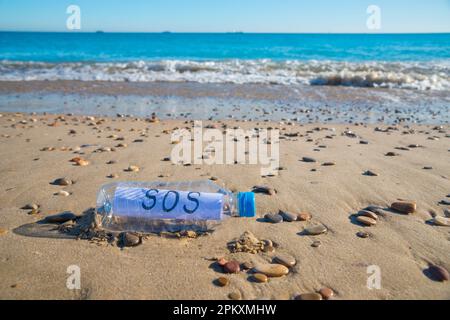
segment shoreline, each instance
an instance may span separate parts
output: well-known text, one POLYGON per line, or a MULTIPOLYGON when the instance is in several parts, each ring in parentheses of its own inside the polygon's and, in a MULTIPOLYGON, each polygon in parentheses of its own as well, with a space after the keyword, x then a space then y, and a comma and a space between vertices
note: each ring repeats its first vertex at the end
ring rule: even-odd
POLYGON ((80 115, 111 116, 118 114, 146 117, 155 112, 163 119, 211 119, 215 120, 236 119, 252 121, 289 121, 299 123, 384 123, 388 124, 401 123, 443 124, 450 123, 450 108, 444 108, 450 104, 450 97, 447 91, 430 92, 401 89, 362 88, 339 86, 266 85, 250 84, 241 85, 233 84, 207 84, 187 82, 174 83, 168 82, 146 83, 87 81, 35 81, 5 82, 1 81, 0 86, 0 112, 47 112, 57 114, 76 113, 80 115))

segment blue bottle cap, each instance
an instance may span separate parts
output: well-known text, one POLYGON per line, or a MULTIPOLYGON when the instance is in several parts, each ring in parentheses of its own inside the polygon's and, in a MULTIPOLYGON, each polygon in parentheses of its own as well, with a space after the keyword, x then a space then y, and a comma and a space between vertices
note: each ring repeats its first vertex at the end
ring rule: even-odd
POLYGON ((254 217, 256 214, 255 196, 253 192, 239 192, 237 196, 238 202, 239 216, 242 217, 254 217))

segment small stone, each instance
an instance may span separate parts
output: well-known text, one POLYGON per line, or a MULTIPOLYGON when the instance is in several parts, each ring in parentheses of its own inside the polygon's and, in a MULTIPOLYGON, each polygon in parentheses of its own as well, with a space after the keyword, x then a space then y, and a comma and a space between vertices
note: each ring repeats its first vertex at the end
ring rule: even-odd
POLYGON ((305 229, 306 234, 309 235, 319 235, 324 233, 327 232, 327 228, 325 226, 321 225, 314 225, 316 226, 312 226, 305 229))
POLYGON ((268 281, 268 277, 264 274, 260 273, 257 273, 253 275, 253 278, 256 282, 261 283, 266 283, 268 281))
POLYGON ((321 165, 323 166, 333 166, 337 164, 334 162, 326 162, 321 165))
POLYGON ((116 173, 113 173, 109 175, 108 174, 108 178, 114 179, 119 177, 120 176, 116 173))
POLYGON ((312 216, 309 212, 301 212, 297 214, 297 220, 300 221, 307 221, 311 220, 312 216))
POLYGON ((431 170, 434 168, 431 166, 424 166, 423 169, 426 170, 431 170))
POLYGON ((283 221, 283 219, 281 215, 274 213, 267 213, 264 217, 266 221, 270 222, 271 223, 279 223, 283 221))
POLYGON ((4 235, 7 234, 8 230, 3 228, 0 228, 0 235, 4 235))
POLYGON ((280 277, 288 274, 289 273, 289 269, 285 266, 280 264, 260 264, 255 267, 254 270, 257 273, 261 273, 269 277, 280 277))
POLYGON ((81 159, 75 163, 79 166, 85 166, 89 165, 89 161, 82 159, 81 159))
POLYGON ((57 194, 61 196, 65 196, 66 197, 70 195, 70 194, 69 192, 64 190, 59 190, 57 194))
POLYGON ((412 213, 414 213, 416 210, 417 209, 416 202, 410 201, 399 201, 391 204, 390 208, 401 213, 407 214, 412 213))
POLYGON ((357 216, 356 219, 357 221, 366 226, 372 226, 376 225, 377 221, 376 220, 366 216, 357 216))
POLYGON ((228 278, 224 277, 219 277, 216 281, 219 286, 224 287, 228 285, 230 281, 229 280, 228 278))
POLYGON ((126 169, 126 171, 131 172, 137 172, 141 169, 137 166, 131 165, 126 169))
POLYGON ((47 223, 63 223, 69 221, 74 220, 78 217, 73 213, 69 212, 64 212, 64 213, 53 215, 45 217, 44 221, 47 223))
POLYGON ((213 176, 211 176, 210 179, 212 181, 216 181, 219 179, 217 177, 213 176))
POLYGON ((441 199, 440 204, 445 205, 450 205, 450 201, 448 200, 444 200, 446 199, 442 200, 441 199))
POLYGON ((39 206, 40 205, 33 203, 32 203, 25 205, 23 208, 23 209, 28 210, 38 210, 39 206))
POLYGON ((323 299, 327 300, 334 296, 334 293, 332 289, 326 287, 321 289, 320 290, 319 292, 323 299))
POLYGON ((360 140, 360 142, 358 143, 366 145, 369 144, 369 141, 365 140, 360 140))
POLYGON ((427 271, 428 271, 433 280, 439 281, 441 282, 450 280, 449 279, 449 272, 444 268, 440 266, 434 265, 430 265, 427 271))
POLYGON ((252 263, 248 262, 244 262, 241 266, 243 270, 248 270, 253 268, 253 267, 252 263))
POLYGON ((136 234, 128 232, 122 232, 119 236, 120 242, 122 246, 127 247, 133 247, 138 245, 141 244, 141 240, 139 236, 136 234))
POLYGON ((240 265, 238 261, 233 260, 226 263, 225 263, 224 267, 224 271, 227 273, 239 273, 240 271, 240 265))
POLYGON ((73 181, 67 178, 58 178, 60 179, 56 179, 54 182, 55 185, 66 186, 73 184, 73 181))
POLYGON ((322 298, 321 294, 317 293, 306 293, 298 295, 295 298, 295 300, 322 300, 322 298))
POLYGON ((287 212, 283 211, 281 211, 278 213, 280 214, 284 221, 291 222, 296 221, 298 218, 298 216, 292 213, 287 212))
POLYGON ((320 242, 322 241, 317 240, 315 241, 310 245, 315 248, 316 248, 320 247, 322 243, 320 242))
POLYGON ((224 258, 219 258, 217 261, 218 264, 223 267, 227 262, 228 261, 224 258))
POLYGON ((440 226, 446 226, 446 227, 450 226, 450 220, 448 218, 440 216, 435 216, 432 221, 435 225, 440 226))
POLYGON ((373 212, 366 210, 362 210, 358 212, 358 215, 361 216, 365 216, 371 218, 375 220, 378 220, 378 216, 373 212))
POLYGON ((389 152, 385 154, 385 156, 394 157, 392 156, 397 156, 400 154, 393 152, 389 152))
POLYGON ((313 163, 317 162, 317 160, 311 157, 304 157, 303 156, 302 161, 308 163, 313 163))
POLYGON ((368 238, 370 235, 368 232, 362 231, 358 231, 356 235, 361 238, 368 238))
POLYGON ((281 264, 289 268, 295 266, 296 262, 296 259, 290 255, 288 254, 279 253, 273 258, 274 262, 281 264))
POLYGON ((228 295, 228 297, 232 300, 241 300, 242 298, 242 296, 240 292, 238 291, 234 292, 233 292, 228 295))
POLYGON ((366 170, 363 174, 363 175, 368 176, 379 176, 379 174, 375 172, 370 170, 366 170))
POLYGON ((264 193, 268 195, 274 195, 276 192, 274 188, 267 186, 254 186, 253 188, 253 192, 258 193, 264 193))

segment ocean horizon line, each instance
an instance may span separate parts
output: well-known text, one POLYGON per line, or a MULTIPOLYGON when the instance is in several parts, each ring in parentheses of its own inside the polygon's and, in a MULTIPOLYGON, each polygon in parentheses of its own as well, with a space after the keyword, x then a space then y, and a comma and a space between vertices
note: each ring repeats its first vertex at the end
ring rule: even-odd
POLYGON ((107 31, 103 30, 87 31, 78 31, 74 30, 66 31, 39 31, 33 30, 29 31, 23 30, 0 30, 0 33, 53 33, 76 34, 148 34, 212 34, 233 34, 240 35, 238 34, 255 35, 417 35, 438 35, 440 34, 445 35, 450 34, 450 31, 436 32, 364 32, 257 32, 235 31, 208 32, 196 31, 189 32, 179 31, 172 31, 168 30, 164 31, 107 31))

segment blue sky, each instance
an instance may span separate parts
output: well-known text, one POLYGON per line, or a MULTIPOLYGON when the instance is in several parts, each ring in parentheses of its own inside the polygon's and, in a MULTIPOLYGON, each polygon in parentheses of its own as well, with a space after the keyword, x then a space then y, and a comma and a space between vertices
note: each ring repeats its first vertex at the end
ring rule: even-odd
POLYGON ((378 5, 381 9, 381 28, 378 32, 392 33, 415 32, 450 32, 450 0, 318 0, 159 0, 38 0, 0 0, 0 30, 35 31, 66 31, 67 7, 73 3, 81 8, 81 31, 94 31, 98 30, 128 32, 158 32, 168 30, 175 32, 226 32, 233 31, 256 32, 277 32, 298 33, 321 32, 325 33, 370 32, 365 25, 368 17, 366 10, 369 5, 378 5))

